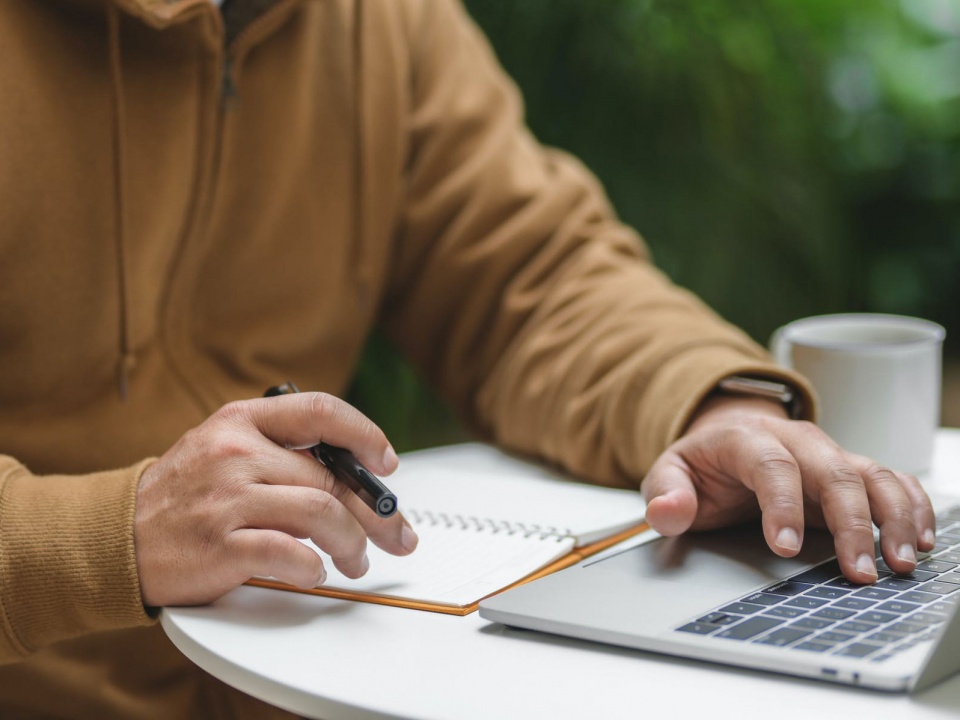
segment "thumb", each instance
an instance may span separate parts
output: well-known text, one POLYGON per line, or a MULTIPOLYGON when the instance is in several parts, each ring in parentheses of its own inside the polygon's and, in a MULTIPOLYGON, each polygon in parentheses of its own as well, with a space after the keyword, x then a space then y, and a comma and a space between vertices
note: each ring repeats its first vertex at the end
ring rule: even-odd
POLYGON ((642 482, 642 491, 647 504, 646 519, 649 525, 660 534, 667 536, 679 535, 689 529, 696 518, 698 509, 698 501, 696 489, 688 472, 684 466, 668 462, 657 462, 642 482))

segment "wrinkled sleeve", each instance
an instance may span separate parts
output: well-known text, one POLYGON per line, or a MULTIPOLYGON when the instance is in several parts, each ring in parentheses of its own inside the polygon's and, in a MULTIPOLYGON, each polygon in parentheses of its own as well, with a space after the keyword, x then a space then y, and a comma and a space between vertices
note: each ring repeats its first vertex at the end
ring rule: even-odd
POLYGON ((35 476, 13 458, 0 456, 0 663, 14 662, 51 643, 90 633, 153 623, 142 605, 134 548, 133 525, 137 484, 147 461, 131 468, 82 476, 35 476))
POLYGON ((385 324, 387 333, 441 389, 476 431, 503 446, 546 459, 595 482, 636 486, 657 455, 680 434, 697 405, 722 377, 736 373, 792 381, 806 391, 804 383, 774 366, 763 349, 712 312, 692 294, 671 284, 651 263, 640 237, 617 220, 600 186, 583 166, 566 154, 541 147, 524 126, 519 93, 502 71, 485 39, 455 0, 425 0, 411 36, 413 62, 407 194, 385 324))

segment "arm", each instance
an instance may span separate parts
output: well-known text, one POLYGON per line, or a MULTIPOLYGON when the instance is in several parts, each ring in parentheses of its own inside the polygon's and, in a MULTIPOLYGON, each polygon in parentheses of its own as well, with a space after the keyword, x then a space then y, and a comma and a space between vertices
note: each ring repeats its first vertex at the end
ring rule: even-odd
POLYGON ((291 396, 230 403, 185 435, 161 457, 126 469, 83 476, 34 476, 12 458, 0 458, 0 662, 12 662, 54 642, 96 632, 152 623, 145 607, 209 603, 254 575, 272 576, 301 588, 322 583, 326 573, 319 556, 295 538, 310 538, 331 556, 338 569, 351 578, 365 574, 367 537, 391 554, 406 555, 416 547, 417 537, 399 513, 380 519, 357 495, 336 482, 328 470, 303 450, 323 440, 351 449, 375 473, 390 474, 398 460, 382 432, 359 412, 333 397, 315 392, 291 396))
POLYGON ((788 378, 749 337, 721 320, 692 295, 672 285, 650 262, 640 237, 617 221, 596 180, 572 157, 540 147, 524 127, 519 95, 500 70, 485 40, 453 0, 423 0, 412 28, 413 75, 408 194, 384 325, 392 338, 442 389, 472 426, 499 444, 552 461, 596 482, 636 486, 658 455, 681 433, 697 405, 721 377, 736 373, 788 378))
POLYGON ((762 514, 768 541, 773 551, 790 556, 798 551, 805 519, 826 524, 835 535, 843 571, 858 583, 877 579, 872 557, 872 519, 882 526, 884 557, 899 571, 915 565, 915 550, 932 546, 933 510, 915 480, 844 452, 809 422, 787 420, 782 410, 769 404, 709 397, 720 378, 735 374, 786 380, 806 396, 807 420, 812 416, 812 395, 805 381, 774 366, 763 350, 653 268, 639 238, 617 221, 595 180, 571 157, 541 148, 523 126, 521 105, 515 88, 505 79, 485 41, 454 0, 423 0, 411 42, 414 50, 408 197, 385 324, 392 337, 444 391, 475 428, 501 445, 556 462, 575 473, 601 483, 635 485, 643 478, 653 524, 669 534, 762 514))

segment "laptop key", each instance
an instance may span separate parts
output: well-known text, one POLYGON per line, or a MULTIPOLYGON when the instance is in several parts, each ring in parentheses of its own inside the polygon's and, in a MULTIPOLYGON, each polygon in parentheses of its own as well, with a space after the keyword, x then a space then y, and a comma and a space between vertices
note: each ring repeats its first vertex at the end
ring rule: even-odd
POLYGON ((873 610, 862 613, 857 618, 857 620, 869 623, 882 624, 894 621, 900 619, 900 615, 873 610))
POLYGON ((927 570, 916 569, 908 573, 901 573, 890 576, 890 579, 898 579, 919 582, 923 582, 935 578, 938 574, 938 572, 927 570))
POLYGON ((830 607, 836 607, 853 610, 861 610, 869 608, 877 604, 873 601, 867 600, 861 598, 847 597, 833 603, 830 607))
POLYGON ((769 608, 762 614, 765 616, 786 618, 790 619, 798 617, 806 612, 806 610, 798 608, 781 605, 780 606, 769 608))
POLYGON ((776 604, 782 601, 783 597, 768 595, 761 592, 757 592, 749 596, 742 598, 740 602, 763 605, 767 606, 776 604))
POLYGON ((955 584, 960 584, 960 573, 952 572, 941 575, 938 579, 938 582, 941 582, 955 584))
POLYGON ((775 618, 758 616, 749 618, 741 622, 718 633, 715 637, 740 640, 747 640, 786 621, 775 618))
POLYGON ((812 613, 813 617, 836 620, 843 620, 853 616, 856 612, 853 610, 842 609, 831 606, 830 607, 822 608, 812 613))
POLYGON ((794 646, 794 649, 802 650, 821 653, 831 650, 834 646, 830 644, 821 643, 813 641, 807 641, 794 646))
POLYGON ((815 641, 834 644, 838 644, 846 642, 853 639, 854 635, 848 633, 844 633, 833 631, 829 631, 820 634, 814 638, 815 641))
POLYGON ((910 622, 914 622, 926 625, 930 625, 942 622, 946 620, 948 616, 939 612, 921 611, 908 615, 905 619, 910 622))
POLYGON ((805 617, 798 620, 790 625, 793 627, 815 630, 823 629, 837 622, 833 620, 809 617, 805 617))
POLYGON ((853 596, 864 599, 877 600, 885 600, 894 597, 897 593, 894 591, 880 589, 876 587, 865 587, 860 590, 853 593, 853 596))
POLYGON ((919 581, 911 580, 896 576, 892 576, 884 579, 877 582, 876 587, 886 590, 897 591, 902 591, 909 590, 920 585, 919 581))
POLYGON ((705 635, 709 634, 719 629, 719 626, 700 622, 693 622, 676 629, 679 631, 696 634, 705 635))
POLYGON ((937 598, 937 602, 925 606, 922 610, 929 612, 949 614, 953 609, 953 603, 944 601, 943 598, 937 598))
POLYGON ((908 603, 926 603, 942 599, 943 596, 935 594, 917 591, 909 591, 900 595, 896 600, 908 603))
POLYGON ((899 600, 886 602, 877 606, 876 610, 899 614, 904 614, 918 609, 921 607, 916 604, 902 601, 898 599, 899 600))
POLYGON ((837 631, 846 632, 853 634, 862 634, 876 629, 878 625, 867 622, 862 622, 858 620, 852 620, 843 623, 833 628, 837 631))
POLYGON ((885 628, 888 632, 897 633, 904 635, 911 635, 924 630, 925 626, 918 623, 913 623, 906 621, 901 621, 888 626, 885 628))
POLYGON ((941 573, 955 570, 960 564, 948 562, 941 559, 936 560, 928 560, 917 565, 917 569, 923 571, 930 571, 936 573, 941 573))
POLYGON ((771 645, 782 647, 793 643, 800 639, 810 635, 812 631, 808 630, 798 629, 794 627, 785 627, 773 631, 753 643, 771 645))
POLYGON ((827 604, 828 600, 809 597, 807 596, 798 596, 792 598, 784 603, 785 606, 808 609, 815 609, 827 604))
POLYGON ((861 658, 866 657, 875 652, 882 650, 881 646, 874 645, 867 643, 853 643, 841 649, 834 654, 842 656, 861 658))
POLYGON ((876 643, 889 644, 901 641, 904 636, 899 634, 892 633, 885 631, 880 631, 872 634, 863 639, 868 640, 876 643))
POLYGON ((849 593, 849 591, 838 587, 824 586, 820 586, 814 588, 806 593, 804 596, 828 599, 838 599, 843 597, 849 593))
POLYGON ((770 587, 764 589, 763 592, 774 595, 791 596, 800 594, 812 588, 812 584, 797 582, 793 580, 786 580, 770 587))
POLYGON ((697 620, 696 623, 706 623, 714 625, 728 625, 743 619, 739 616, 731 615, 720 612, 713 612, 697 620))
POLYGON ((764 609, 764 607, 760 605, 750 603, 736 602, 721 608, 720 607, 720 612, 727 613, 731 613, 739 615, 748 615, 753 614, 764 609))
POLYGON ((940 595, 947 595, 960 589, 960 585, 935 581, 931 581, 919 586, 918 591, 933 593, 940 595))
POLYGON ((816 585, 842 575, 838 560, 834 559, 829 561, 825 562, 788 579, 794 582, 812 584, 816 585))
POLYGON ((863 586, 853 582, 843 577, 839 577, 826 583, 826 586, 833 587, 837 587, 842 589, 853 590, 859 589, 863 586))
POLYGON ((949 562, 955 562, 960 564, 960 551, 954 550, 948 550, 947 552, 943 552, 937 555, 936 558, 937 560, 941 560, 949 562))

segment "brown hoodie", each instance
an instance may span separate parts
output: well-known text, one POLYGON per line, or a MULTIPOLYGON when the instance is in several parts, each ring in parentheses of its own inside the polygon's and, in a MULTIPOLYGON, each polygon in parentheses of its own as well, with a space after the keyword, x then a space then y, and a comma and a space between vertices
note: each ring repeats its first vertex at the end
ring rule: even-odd
POLYGON ((2 0, 0 15, 0 465, 0 717, 69 716, 108 718, 268 717, 274 712, 214 682, 177 654, 141 606, 132 529, 138 476, 146 464, 227 400, 258 396, 266 386, 291 377, 303 388, 343 394, 369 331, 378 323, 482 437, 562 465, 596 482, 636 486, 656 455, 680 433, 692 410, 720 377, 737 372, 781 377, 758 347, 652 268, 637 235, 617 222, 595 180, 573 158, 539 147, 522 124, 520 98, 455 0, 234 0, 226 49, 224 21, 208 0, 2 0))

